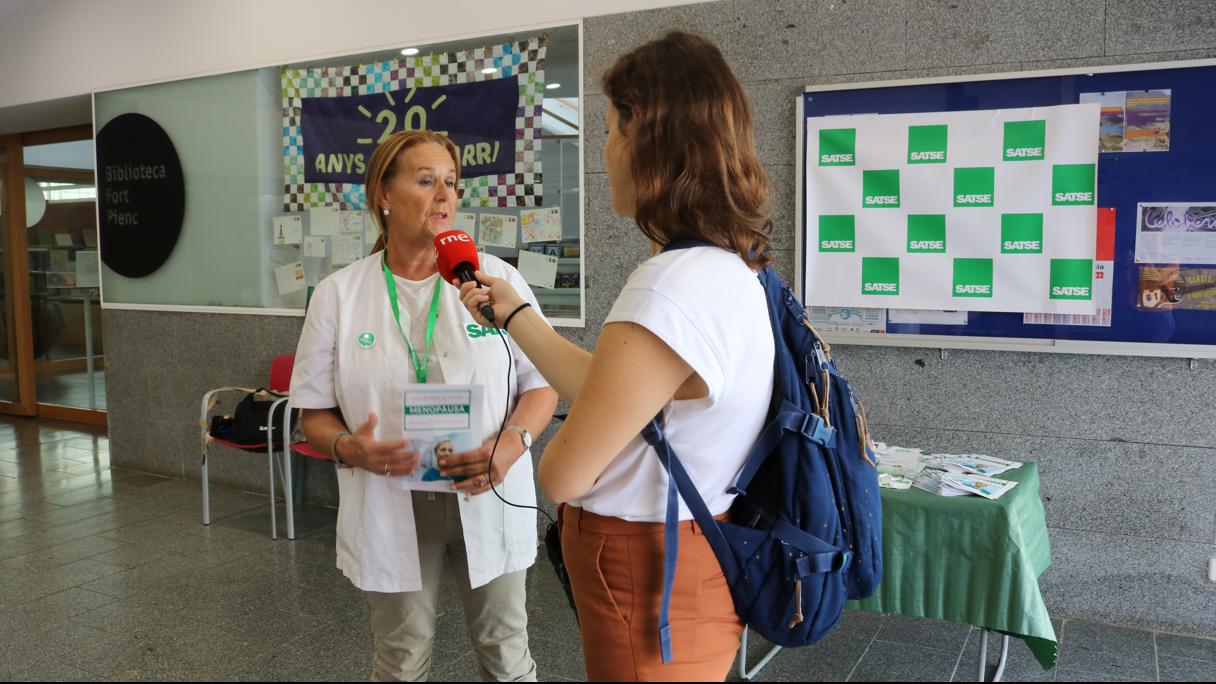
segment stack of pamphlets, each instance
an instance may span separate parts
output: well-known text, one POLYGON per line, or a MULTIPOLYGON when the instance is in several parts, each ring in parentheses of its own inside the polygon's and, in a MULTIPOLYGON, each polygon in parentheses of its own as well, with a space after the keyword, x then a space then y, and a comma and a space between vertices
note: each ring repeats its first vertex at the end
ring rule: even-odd
POLYGON ((991 477, 1006 471, 1021 467, 1021 462, 1009 461, 989 456, 970 454, 965 455, 937 454, 923 457, 923 470, 914 483, 918 488, 936 495, 951 496, 974 494, 990 499, 996 499, 1014 487, 1018 482, 991 477))
POLYGON ((943 471, 938 470, 931 468, 927 468, 913 481, 916 487, 929 493, 941 496, 963 496, 972 493, 949 485, 942 480, 943 471))

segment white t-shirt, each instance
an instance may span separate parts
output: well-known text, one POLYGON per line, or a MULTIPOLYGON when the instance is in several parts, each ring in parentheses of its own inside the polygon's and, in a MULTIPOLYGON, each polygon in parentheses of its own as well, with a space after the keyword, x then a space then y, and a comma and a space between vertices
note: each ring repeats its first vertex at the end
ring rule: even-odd
POLYGON ((426 343, 426 324, 435 287, 440 276, 437 272, 431 276, 419 281, 410 280, 393 274, 398 296, 399 309, 402 313, 403 327, 420 361, 425 355, 427 364, 427 382, 433 384, 442 384, 444 380, 442 368, 438 362, 438 356, 433 337, 429 356, 426 343), (409 325, 409 321, 418 321, 417 325, 409 325))
MULTIPOLYGON (((736 254, 714 247, 703 246, 663 252, 641 264, 631 275, 604 323, 635 322, 658 336, 698 373, 710 390, 707 398, 672 401, 664 408, 665 432, 673 449, 714 516, 727 511, 735 495, 727 493, 764 425, 770 404, 773 385, 774 346, 765 294, 756 274, 736 254)), ((633 521, 662 522, 665 518, 667 476, 653 448, 638 434, 610 464, 586 496, 572 504, 594 513, 633 521)), ((680 520, 693 518, 681 498, 680 520)))

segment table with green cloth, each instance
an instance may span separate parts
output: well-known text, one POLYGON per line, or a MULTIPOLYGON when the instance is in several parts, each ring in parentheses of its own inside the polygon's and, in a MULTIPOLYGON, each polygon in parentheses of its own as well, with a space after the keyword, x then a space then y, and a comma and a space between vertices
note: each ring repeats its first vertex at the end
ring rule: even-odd
MULTIPOLYGON (((879 589, 868 599, 848 602, 847 608, 936 619, 973 625, 1023 639, 1045 670, 1054 666, 1057 654, 1056 636, 1039 589, 1038 578, 1050 565, 1051 557, 1036 463, 1029 462, 995 477, 1019 482, 995 501, 973 495, 947 497, 934 495, 914 487, 906 490, 880 489, 883 508, 883 577, 879 589)), ((745 649, 741 649, 739 670, 744 679, 751 679, 780 648, 776 647, 759 663, 749 670, 745 661, 745 649)), ((1002 652, 1002 664, 1007 651, 1007 640, 1002 652)), ((981 642, 986 648, 988 631, 981 642)))
POLYGON ((880 587, 871 598, 848 602, 848 608, 931 618, 979 626, 1023 639, 1045 670, 1055 665, 1057 650, 1056 636, 1039 589, 1038 578, 1051 565, 1050 547, 1039 489, 1037 463, 1029 462, 995 477, 1019 482, 995 501, 973 495, 949 497, 934 495, 914 487, 906 490, 882 489, 883 521, 883 577, 880 587))

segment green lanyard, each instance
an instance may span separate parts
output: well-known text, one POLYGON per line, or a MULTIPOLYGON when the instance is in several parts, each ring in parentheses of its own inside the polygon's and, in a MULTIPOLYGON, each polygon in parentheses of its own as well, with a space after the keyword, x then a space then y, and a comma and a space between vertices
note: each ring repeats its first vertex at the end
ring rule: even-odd
POLYGON ((437 279, 428 315, 427 325, 425 337, 426 343, 425 355, 423 359, 419 358, 408 337, 401 326, 396 284, 392 274, 386 262, 386 258, 381 258, 386 280, 386 287, 393 314, 399 331, 407 346, 418 384, 426 384, 428 372, 428 363, 433 335, 438 314, 438 307, 441 287, 443 283, 442 278, 437 279))

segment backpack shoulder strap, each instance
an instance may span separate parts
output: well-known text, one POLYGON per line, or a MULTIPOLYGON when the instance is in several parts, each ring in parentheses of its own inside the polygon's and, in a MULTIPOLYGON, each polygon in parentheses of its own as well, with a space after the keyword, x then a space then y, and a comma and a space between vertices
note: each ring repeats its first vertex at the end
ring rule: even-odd
POLYGON ((656 451, 668 475, 668 483, 664 532, 664 575, 659 617, 659 632, 662 661, 665 665, 671 661, 671 632, 669 618, 670 599, 674 582, 679 543, 678 528, 679 507, 678 500, 682 496, 718 559, 729 583, 733 584, 740 573, 725 538, 701 496, 677 457, 672 450, 663 430, 663 420, 661 412, 642 431, 643 437, 656 451))

